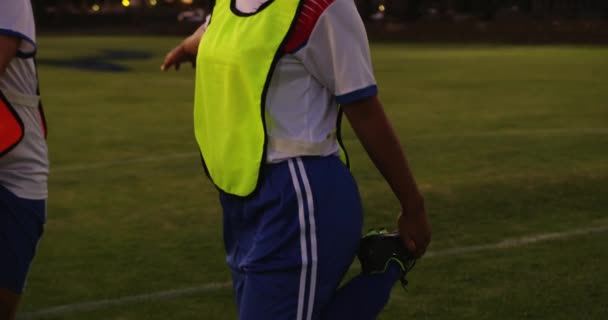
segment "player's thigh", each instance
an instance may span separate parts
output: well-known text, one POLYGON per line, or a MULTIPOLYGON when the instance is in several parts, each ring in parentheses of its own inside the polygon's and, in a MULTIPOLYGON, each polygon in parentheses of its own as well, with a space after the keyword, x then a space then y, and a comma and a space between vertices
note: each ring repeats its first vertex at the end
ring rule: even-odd
POLYGON ((304 292, 305 283, 301 276, 300 270, 293 270, 291 271, 261 273, 247 273, 243 279, 242 286, 242 293, 240 297, 239 320, 285 320, 306 319, 301 317, 305 310, 306 304, 304 292))
POLYGON ((45 216, 45 200, 30 200, 18 198, 4 187, 0 185, 0 287, 15 294, 21 294, 25 286, 26 279, 30 266, 35 254, 38 243, 43 231, 45 216))

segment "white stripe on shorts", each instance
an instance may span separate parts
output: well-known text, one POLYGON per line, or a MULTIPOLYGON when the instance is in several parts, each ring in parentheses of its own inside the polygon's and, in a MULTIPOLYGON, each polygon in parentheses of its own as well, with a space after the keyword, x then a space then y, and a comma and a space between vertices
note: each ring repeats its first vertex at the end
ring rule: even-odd
POLYGON ((310 225, 311 256, 311 261, 312 265, 311 270, 311 282, 309 294, 307 320, 312 318, 316 289, 317 268, 318 258, 317 248, 316 225, 314 214, 314 209, 313 196, 307 175, 301 158, 297 158, 297 162, 304 186, 306 198, 307 198, 308 210, 310 225))
POLYGON ((288 163, 292 180, 297 197, 298 205, 298 211, 300 230, 300 240, 302 264, 300 278, 298 299, 297 316, 296 320, 303 320, 303 315, 305 300, 306 279, 308 263, 306 235, 306 223, 304 215, 304 205, 302 197, 302 191, 299 184, 293 160, 289 158, 288 163))

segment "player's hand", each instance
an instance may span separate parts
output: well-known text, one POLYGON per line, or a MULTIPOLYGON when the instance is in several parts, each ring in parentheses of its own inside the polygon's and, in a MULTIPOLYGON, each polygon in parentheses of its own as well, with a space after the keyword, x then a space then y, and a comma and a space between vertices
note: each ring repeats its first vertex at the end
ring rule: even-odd
POLYGON ((186 62, 190 62, 194 68, 196 60, 196 53, 192 53, 188 50, 186 45, 182 42, 181 44, 172 49, 166 56, 162 65, 161 66, 161 71, 166 71, 173 66, 175 70, 179 70, 181 64, 186 62))
POLYGON ((402 207, 402 211, 398 219, 398 229, 404 245, 415 258, 419 258, 423 256, 431 240, 431 228, 426 210, 422 198, 419 200, 415 200, 402 207))

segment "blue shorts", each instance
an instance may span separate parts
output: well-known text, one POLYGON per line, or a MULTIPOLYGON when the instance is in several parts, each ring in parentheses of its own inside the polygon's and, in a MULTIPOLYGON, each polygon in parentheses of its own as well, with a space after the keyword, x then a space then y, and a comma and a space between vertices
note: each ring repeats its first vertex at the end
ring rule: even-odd
POLYGON ((295 158, 276 164, 263 166, 259 189, 251 196, 244 198, 236 197, 220 192, 220 198, 224 212, 224 237, 228 263, 232 272, 234 290, 241 320, 321 319, 324 307, 331 302, 337 288, 355 257, 359 244, 363 219, 361 200, 354 180, 350 172, 336 156, 295 158))
POLYGON ((5 288, 19 295, 24 290, 27 274, 32 261, 40 238, 42 234, 45 222, 46 200, 32 200, 20 198, 15 195, 3 186, 0 185, 0 288, 5 288))

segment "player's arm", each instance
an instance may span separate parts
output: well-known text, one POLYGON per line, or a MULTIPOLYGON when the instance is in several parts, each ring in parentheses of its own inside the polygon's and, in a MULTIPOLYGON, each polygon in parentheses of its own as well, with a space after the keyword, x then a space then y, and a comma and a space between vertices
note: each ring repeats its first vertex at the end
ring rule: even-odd
POLYGON ((394 192, 402 206, 402 213, 399 218, 398 228, 405 246, 417 257, 423 254, 430 241, 430 228, 422 197, 416 185, 402 149, 378 99, 376 83, 371 62, 369 46, 365 28, 354 2, 335 0, 319 18, 306 45, 294 54, 314 76, 330 91, 334 93, 336 102, 340 104, 359 139, 371 158, 394 192))
POLYGON ((344 112, 358 138, 373 162, 388 183, 401 204, 402 212, 399 218, 398 223, 400 234, 408 250, 418 257, 422 256, 430 242, 431 236, 431 230, 423 198, 418 188, 406 158, 405 154, 377 96, 373 96, 358 101, 343 105, 344 112))
POLYGON ((161 71, 165 71, 173 66, 175 70, 179 70, 180 64, 186 62, 190 62, 194 66, 196 60, 196 56, 198 51, 198 47, 201 39, 207 27, 207 22, 199 27, 196 31, 185 39, 178 45, 174 48, 167 54, 161 67, 161 71))
POLYGON ((5 35, 0 35, 0 74, 4 73, 11 60, 15 57, 18 51, 21 41, 21 39, 17 37, 5 35))

